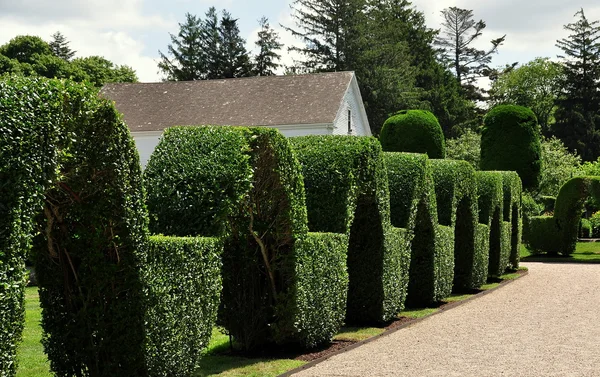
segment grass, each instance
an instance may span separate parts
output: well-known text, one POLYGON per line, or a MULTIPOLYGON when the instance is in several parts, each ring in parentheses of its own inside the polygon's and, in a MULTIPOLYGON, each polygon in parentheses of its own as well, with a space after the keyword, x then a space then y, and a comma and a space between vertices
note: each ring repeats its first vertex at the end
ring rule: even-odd
POLYGON ((600 263, 600 242, 578 242, 574 253, 567 257, 565 256, 551 256, 543 254, 532 254, 523 244, 521 247, 521 260, 524 262, 551 262, 574 263, 600 263))
MULTIPOLYGON (((195 377, 207 377, 212 376, 231 377, 235 376, 252 377, 265 377, 276 376, 305 364, 305 361, 287 359, 247 358, 228 354, 230 349, 228 336, 222 333, 219 329, 214 328, 209 347, 205 350, 195 377)), ((26 291, 26 320, 23 341, 18 350, 18 358, 19 366, 16 377, 50 377, 49 364, 40 342, 41 336, 39 297, 36 287, 28 287, 26 291)), ((386 329, 379 327, 344 327, 334 338, 334 340, 351 341, 361 341, 382 334, 386 329)), ((410 308, 399 313, 399 317, 405 317, 414 319, 426 317, 441 310, 440 308, 410 308)), ((464 300, 472 296, 472 294, 462 294, 449 296, 445 302, 455 302, 464 300)), ((520 275, 513 273, 501 276, 501 280, 509 280, 514 279, 520 275)), ((485 285, 480 289, 485 290, 497 287, 500 283, 496 282, 485 285)))

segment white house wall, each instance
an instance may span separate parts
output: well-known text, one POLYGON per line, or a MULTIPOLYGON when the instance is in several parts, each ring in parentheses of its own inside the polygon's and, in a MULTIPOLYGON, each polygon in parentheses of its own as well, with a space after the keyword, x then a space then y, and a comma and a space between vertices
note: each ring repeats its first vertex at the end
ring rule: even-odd
POLYGON ((162 131, 155 132, 133 132, 132 135, 134 139, 138 152, 140 156, 140 162, 143 168, 146 166, 149 158, 152 153, 157 145, 159 141, 160 136, 162 135, 162 131))
POLYGON ((341 105, 334 122, 333 134, 338 135, 372 136, 366 115, 357 83, 355 77, 351 81, 349 86, 343 98, 341 105), (351 132, 348 132, 348 110, 350 110, 351 120, 351 132))

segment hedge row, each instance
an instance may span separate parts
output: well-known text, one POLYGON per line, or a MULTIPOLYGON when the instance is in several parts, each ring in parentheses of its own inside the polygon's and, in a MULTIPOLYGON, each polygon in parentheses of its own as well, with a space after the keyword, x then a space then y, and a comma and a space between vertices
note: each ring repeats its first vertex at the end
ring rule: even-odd
POLYGON ((152 376, 188 376, 198 364, 201 355, 200 351, 206 348, 210 340, 217 313, 222 285, 221 278, 221 257, 223 246, 217 238, 189 238, 154 236, 149 239, 148 250, 143 268, 143 278, 148 309, 146 310, 144 319, 146 336, 145 343, 145 354, 148 372, 152 376))
POLYGON ((310 231, 322 231, 349 234, 348 261, 349 285, 346 323, 365 323, 386 321, 394 317, 403 307, 406 289, 408 259, 409 261, 408 233, 391 225, 388 180, 380 144, 373 138, 360 138, 345 136, 309 136, 290 139, 302 166, 306 190, 309 225, 310 231))
POLYGON ((575 250, 578 236, 581 217, 585 203, 588 197, 600 198, 600 177, 594 176, 585 176, 583 177, 575 177, 568 181, 562 186, 556 199, 554 212, 553 216, 542 216, 532 217, 529 222, 529 234, 527 240, 528 244, 528 248, 535 252, 545 252, 551 254, 556 254, 571 255, 575 250))
POLYGON ((43 342, 53 372, 58 375, 165 376, 187 375, 193 369, 198 353, 210 334, 220 291, 218 250, 222 247, 213 240, 154 240, 149 243, 141 173, 137 153, 129 132, 111 103, 98 97, 94 89, 78 84, 45 79, 5 78, 0 84, 0 120, 1 186, 0 207, 6 216, 1 216, 0 257, 0 375, 15 375, 14 351, 22 328, 23 311, 24 259, 29 245, 33 245, 42 309, 43 342), (202 278, 198 281, 192 273, 202 273, 202 278))
POLYGON ((504 247, 510 247, 509 256, 509 264, 510 268, 515 269, 519 267, 522 232, 523 227, 521 209, 521 199, 522 191, 521 180, 518 174, 513 171, 499 172, 502 174, 504 199, 503 202, 503 221, 508 222, 507 228, 510 229, 510 239, 509 243, 504 244, 504 247))
POLYGON ((328 341, 342 325, 345 311, 348 280, 346 269, 347 234, 308 234, 304 187, 300 167, 287 140, 278 131, 260 128, 216 127, 176 127, 166 131, 145 171, 153 230, 166 234, 205 235, 222 235, 224 239, 222 300, 218 320, 243 348, 248 349, 268 343, 298 343, 308 348, 328 341))

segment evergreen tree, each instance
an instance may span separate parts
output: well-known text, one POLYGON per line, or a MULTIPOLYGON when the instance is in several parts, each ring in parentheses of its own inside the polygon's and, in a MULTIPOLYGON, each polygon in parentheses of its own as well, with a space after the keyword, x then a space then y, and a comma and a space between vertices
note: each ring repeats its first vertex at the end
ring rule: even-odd
POLYGON ((561 83, 562 91, 557 101, 557 109, 555 114, 556 122, 554 126, 555 133, 571 151, 577 151, 584 161, 595 161, 600 155, 600 94, 600 26, 598 21, 590 22, 585 16, 583 8, 574 15, 579 18, 577 22, 568 24, 563 27, 572 33, 566 38, 557 41, 556 46, 563 50, 565 56, 558 56, 564 60, 564 78, 561 83))
POLYGON ((228 78, 247 77, 252 75, 252 65, 247 51, 245 47, 245 40, 240 36, 240 32, 237 23, 237 19, 233 19, 228 11, 224 11, 219 27, 221 42, 219 56, 221 60, 220 76, 224 78, 228 78))
POLYGON ((441 10, 444 20, 442 24, 443 34, 435 43, 443 49, 443 57, 454 70, 456 79, 463 89, 466 97, 470 99, 483 99, 481 92, 475 85, 478 78, 485 76, 489 73, 492 54, 496 53, 498 48, 505 41, 505 35, 491 41, 492 46, 487 50, 480 50, 473 47, 473 42, 481 36, 487 24, 482 20, 476 22, 473 18, 473 11, 454 7, 441 10))
POLYGON ((70 61, 73 57, 75 55, 76 51, 71 50, 69 47, 69 42, 63 34, 58 31, 52 35, 52 40, 49 45, 53 53, 58 57, 66 61, 70 61))
POLYGON ((159 51, 161 60, 158 65, 160 71, 166 74, 167 80, 180 81, 203 79, 206 71, 206 59, 201 37, 203 31, 202 24, 202 20, 189 13, 185 13, 186 21, 179 24, 180 30, 177 36, 170 33, 171 43, 167 48, 168 53, 172 56, 171 58, 159 51))
POLYGON ((267 17, 262 17, 259 21, 260 30, 258 33, 258 39, 255 43, 259 50, 258 53, 254 58, 254 74, 258 76, 268 76, 275 75, 275 71, 280 67, 278 60, 282 57, 277 53, 284 45, 280 43, 278 34, 270 27, 267 17))

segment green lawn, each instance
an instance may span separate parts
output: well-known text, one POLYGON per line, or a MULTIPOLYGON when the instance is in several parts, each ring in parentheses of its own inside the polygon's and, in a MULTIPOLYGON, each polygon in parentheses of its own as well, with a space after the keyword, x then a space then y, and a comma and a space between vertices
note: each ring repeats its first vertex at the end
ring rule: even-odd
MULTIPOLYGON (((250 358, 228 355, 229 349, 229 338, 215 327, 209 347, 205 350, 196 377, 221 376, 266 377, 275 376, 305 364, 305 361, 286 359, 250 358)), ((22 344, 19 346, 18 357, 19 367, 17 373, 17 377, 40 377, 53 376, 49 371, 49 365, 40 342, 41 336, 41 329, 40 324, 41 312, 37 288, 30 287, 26 289, 26 321, 22 344)), ((338 340, 361 341, 383 333, 386 329, 379 327, 344 327, 333 339, 338 340)), ((402 311, 399 316, 411 318, 422 318, 442 310, 438 308, 421 308, 402 311)), ((445 301, 454 302, 466 299, 473 295, 453 295, 445 301)), ((519 274, 508 274, 501 277, 503 281, 516 278, 519 274)), ((496 288, 500 283, 493 283, 483 286, 482 290, 496 288)))
POLYGON ((521 260, 524 262, 552 262, 575 263, 600 263, 600 242, 577 242, 576 251, 572 255, 567 257, 563 256, 549 256, 542 254, 532 254, 526 249, 524 245, 521 246, 521 260))

